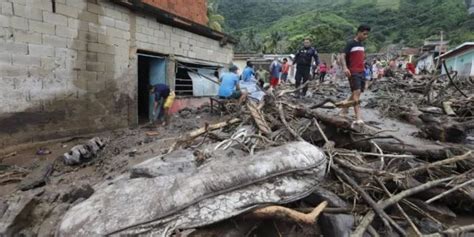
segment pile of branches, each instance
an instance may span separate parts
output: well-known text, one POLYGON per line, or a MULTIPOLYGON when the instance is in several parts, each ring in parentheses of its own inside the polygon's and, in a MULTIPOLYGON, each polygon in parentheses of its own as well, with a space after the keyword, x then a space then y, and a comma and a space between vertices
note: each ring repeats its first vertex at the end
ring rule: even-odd
MULTIPOLYGON (((335 194, 350 207, 339 211, 354 215, 355 222, 350 236, 362 236, 368 231, 373 237, 383 233, 397 232, 401 236, 407 236, 407 230, 411 229, 418 236, 429 234, 441 236, 435 233, 456 234, 474 231, 474 225, 452 228, 449 224, 458 213, 474 213, 474 153, 466 147, 443 144, 436 148, 425 148, 405 143, 400 139, 377 129, 366 125, 354 127, 348 118, 338 116, 325 109, 351 106, 347 103, 338 101, 338 92, 335 85, 319 85, 314 82, 309 82, 310 93, 314 95, 328 95, 321 101, 296 99, 291 95, 296 91, 282 85, 279 90, 269 92, 263 103, 247 102, 228 120, 217 124, 211 124, 182 136, 169 150, 170 152, 179 148, 187 148, 195 150, 197 162, 202 162, 207 158, 204 151, 200 150, 203 144, 218 143, 217 149, 236 147, 250 154, 296 140, 309 142, 325 151, 328 160, 327 179, 320 189, 324 189, 335 194), (434 226, 431 230, 425 226, 434 226)), ((305 210, 294 203, 286 206, 254 210, 251 214, 255 216, 271 216, 305 224, 315 223, 318 214, 339 207, 323 204, 314 209, 305 210)), ((413 82, 410 88, 422 88, 422 85, 413 82)))
POLYGON ((375 82, 372 87, 375 97, 369 99, 368 108, 376 108, 385 116, 400 119, 406 122, 419 126, 422 131, 420 135, 426 138, 443 142, 464 143, 470 130, 474 129, 474 80, 469 77, 458 77, 456 72, 452 74, 438 75, 433 75, 404 79, 396 77, 386 78, 375 82))

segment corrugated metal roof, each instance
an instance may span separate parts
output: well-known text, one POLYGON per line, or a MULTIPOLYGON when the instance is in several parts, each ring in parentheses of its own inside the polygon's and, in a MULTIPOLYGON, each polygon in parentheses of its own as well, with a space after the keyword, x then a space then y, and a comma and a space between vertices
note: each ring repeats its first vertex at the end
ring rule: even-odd
POLYGON ((449 51, 439 57, 440 58, 444 58, 455 55, 459 52, 468 48, 474 48, 474 42, 466 42, 449 51))

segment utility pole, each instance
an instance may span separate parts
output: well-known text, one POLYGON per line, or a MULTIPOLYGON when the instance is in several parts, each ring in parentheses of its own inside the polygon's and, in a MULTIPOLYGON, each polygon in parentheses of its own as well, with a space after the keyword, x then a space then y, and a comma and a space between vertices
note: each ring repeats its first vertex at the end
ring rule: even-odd
POLYGON ((440 31, 440 43, 439 54, 441 55, 444 51, 444 31, 440 31))

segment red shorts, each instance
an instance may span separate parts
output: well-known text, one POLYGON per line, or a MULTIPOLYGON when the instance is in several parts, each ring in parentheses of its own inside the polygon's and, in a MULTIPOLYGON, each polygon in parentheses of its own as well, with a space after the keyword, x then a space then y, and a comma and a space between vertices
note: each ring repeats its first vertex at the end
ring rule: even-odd
POLYGON ((272 87, 276 87, 279 83, 279 78, 273 77, 272 77, 270 81, 270 84, 272 87))

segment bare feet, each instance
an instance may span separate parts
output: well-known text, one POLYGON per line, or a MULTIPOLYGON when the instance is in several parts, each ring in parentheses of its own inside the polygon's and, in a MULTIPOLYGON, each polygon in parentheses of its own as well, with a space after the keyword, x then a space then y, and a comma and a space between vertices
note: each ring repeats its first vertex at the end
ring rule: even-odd
POLYGON ((349 118, 349 112, 348 108, 342 108, 340 112, 339 113, 340 116, 347 118, 349 118))

